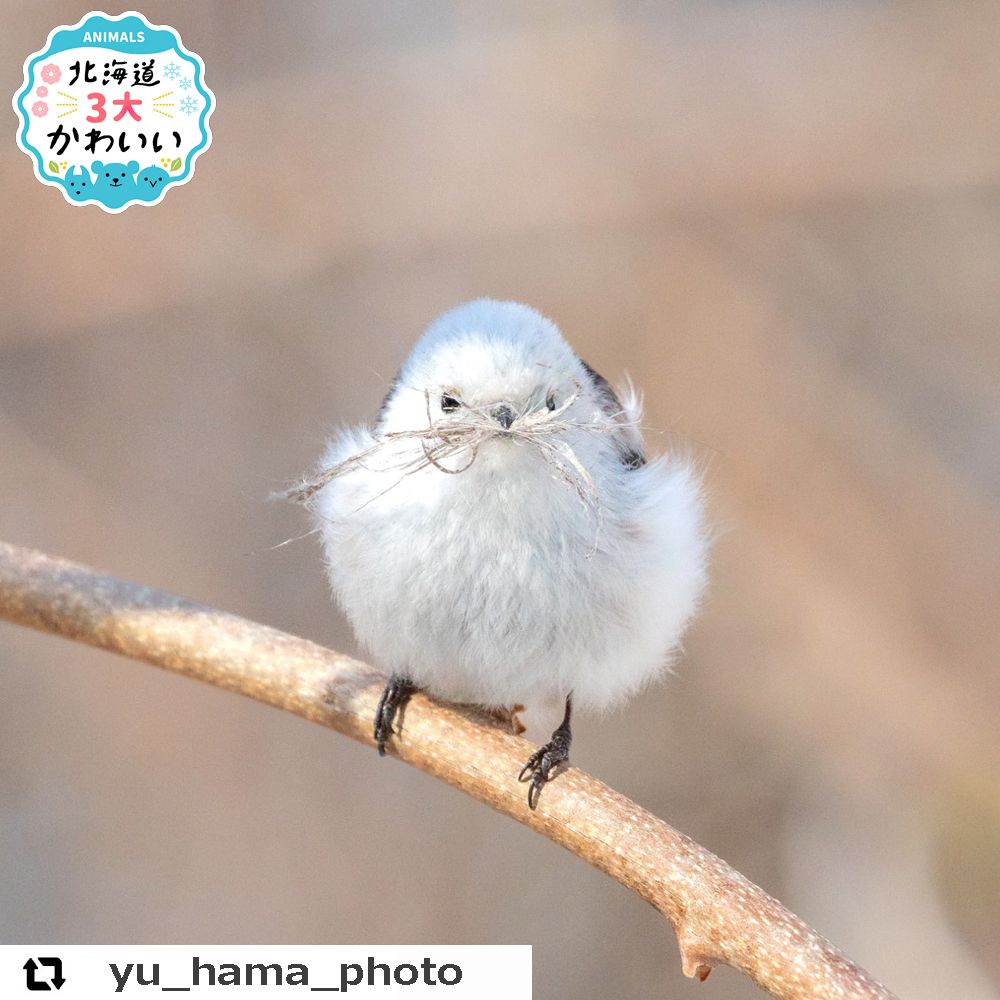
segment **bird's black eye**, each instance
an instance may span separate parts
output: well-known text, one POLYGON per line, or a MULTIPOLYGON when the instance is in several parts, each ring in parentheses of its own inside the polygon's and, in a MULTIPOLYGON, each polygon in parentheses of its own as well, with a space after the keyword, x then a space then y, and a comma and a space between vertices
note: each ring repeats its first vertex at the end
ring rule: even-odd
POLYGON ((553 411, 556 407, 556 402, 554 393, 549 393, 546 400, 546 406, 549 411, 553 411))
POLYGON ((451 395, 445 394, 442 395, 440 403, 442 411, 447 412, 451 412, 458 409, 460 405, 459 400, 451 395))

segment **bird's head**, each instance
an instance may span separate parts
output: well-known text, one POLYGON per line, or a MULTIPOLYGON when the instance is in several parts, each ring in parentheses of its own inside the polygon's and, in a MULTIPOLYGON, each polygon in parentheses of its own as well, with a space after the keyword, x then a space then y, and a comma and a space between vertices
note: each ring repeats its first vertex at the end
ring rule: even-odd
POLYGON ((552 322, 525 305, 483 299, 461 305, 444 314, 430 327, 414 348, 384 406, 379 425, 380 432, 402 432, 428 426, 428 420, 442 429, 477 423, 486 434, 491 428, 497 437, 511 436, 546 414, 558 413, 564 422, 594 420, 602 414, 600 395, 587 370, 552 322))
MULTIPOLYGON (((468 470, 555 474, 589 504, 596 503, 596 482, 607 473, 614 475, 642 460, 641 437, 634 423, 639 411, 633 401, 623 408, 611 387, 576 355, 553 323, 525 305, 483 299, 464 304, 440 316, 420 339, 387 394, 373 432, 371 446, 340 459, 287 493, 306 503, 328 482, 355 469, 397 474, 397 484, 413 472, 464 472, 468 470)), ((477 485, 475 472, 468 484, 477 485)))

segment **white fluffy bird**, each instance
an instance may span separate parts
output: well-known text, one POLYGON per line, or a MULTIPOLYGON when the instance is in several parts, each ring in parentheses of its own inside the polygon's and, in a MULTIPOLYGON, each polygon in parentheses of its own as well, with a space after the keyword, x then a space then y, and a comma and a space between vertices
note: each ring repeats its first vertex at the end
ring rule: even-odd
POLYGON ((344 431, 332 440, 317 474, 292 493, 313 509, 323 541, 331 587, 365 649, 391 675, 375 718, 374 737, 383 753, 399 706, 415 687, 452 700, 501 709, 566 707, 563 722, 520 772, 533 809, 542 788, 569 758, 571 707, 602 710, 620 703, 666 669, 705 587, 707 541, 699 479, 689 463, 676 458, 647 461, 639 427, 640 405, 631 388, 620 397, 605 380, 576 355, 553 323, 525 305, 481 299, 450 310, 428 328, 392 384, 373 425, 344 431))

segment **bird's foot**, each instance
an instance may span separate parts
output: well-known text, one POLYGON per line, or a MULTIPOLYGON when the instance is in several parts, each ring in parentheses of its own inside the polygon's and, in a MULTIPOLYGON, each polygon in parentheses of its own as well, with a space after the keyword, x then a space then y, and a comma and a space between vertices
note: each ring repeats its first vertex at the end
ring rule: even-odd
POLYGON ((386 743, 394 733, 393 725, 397 712, 416 688, 412 681, 402 675, 392 674, 382 694, 376 710, 374 724, 374 737, 380 757, 386 754, 386 743))
POLYGON ((554 732, 550 741, 532 754, 519 775, 519 782, 529 782, 528 797, 529 809, 535 809, 543 787, 563 770, 563 766, 568 762, 571 743, 571 734, 568 728, 561 727, 554 732))

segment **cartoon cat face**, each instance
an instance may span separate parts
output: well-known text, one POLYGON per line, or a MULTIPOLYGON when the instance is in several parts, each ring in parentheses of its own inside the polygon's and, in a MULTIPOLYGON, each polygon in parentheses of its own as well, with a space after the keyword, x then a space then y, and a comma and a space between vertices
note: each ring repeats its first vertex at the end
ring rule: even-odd
POLYGON ((69 168, 64 177, 64 183, 70 198, 76 201, 84 201, 94 197, 94 190, 89 171, 85 168, 73 166, 69 168))

